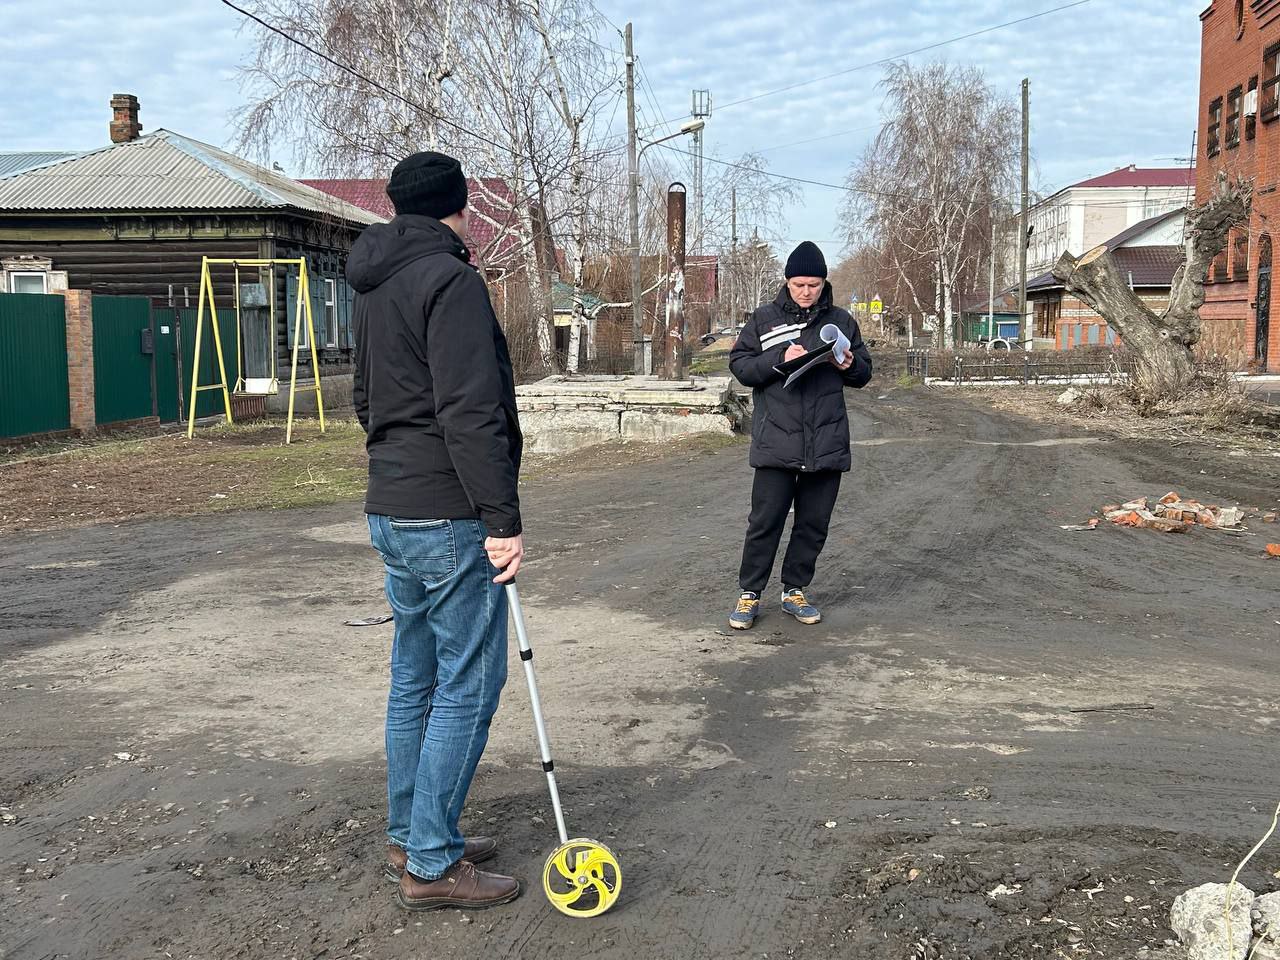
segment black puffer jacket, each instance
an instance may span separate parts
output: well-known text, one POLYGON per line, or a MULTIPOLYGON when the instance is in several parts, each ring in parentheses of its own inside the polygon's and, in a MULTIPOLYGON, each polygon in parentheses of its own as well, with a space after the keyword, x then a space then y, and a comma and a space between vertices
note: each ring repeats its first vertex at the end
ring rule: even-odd
POLYGON ((778 468, 809 472, 830 470, 849 471, 851 464, 849 429, 843 391, 846 386, 861 388, 870 380, 873 365, 857 324, 846 311, 834 306, 830 282, 812 308, 802 309, 794 302, 785 284, 774 302, 759 306, 731 350, 730 369, 742 384, 753 388, 754 407, 750 464, 754 468, 778 468), (783 386, 785 378, 775 370, 793 341, 811 350, 823 346, 819 330, 829 322, 840 327, 850 340, 855 362, 844 372, 827 362, 803 374, 789 389, 783 386))
POLYGON ((356 241, 348 260, 347 275, 356 292, 354 315, 356 358, 354 404, 366 433, 370 465, 366 512, 415 519, 481 519, 492 537, 511 537, 521 532, 517 484, 522 448, 509 352, 482 278, 468 263, 468 251, 455 233, 440 221, 426 216, 406 215, 367 228, 356 241))

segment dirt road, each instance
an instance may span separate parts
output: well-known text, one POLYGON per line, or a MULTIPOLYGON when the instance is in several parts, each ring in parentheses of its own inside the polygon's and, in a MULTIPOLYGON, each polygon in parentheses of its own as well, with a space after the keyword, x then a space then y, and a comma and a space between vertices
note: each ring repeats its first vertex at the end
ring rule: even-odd
MULTIPOLYGON (((1231 458, 1204 448, 1119 445, 1013 419, 955 395, 916 390, 854 396, 855 461, 811 596, 825 607, 826 623, 805 629, 770 611, 751 635, 726 635, 749 480, 745 447, 534 484, 525 495, 533 560, 523 580, 572 830, 610 843, 627 871, 622 902, 604 918, 574 922, 553 912, 537 890, 540 863, 555 839, 517 664, 467 814, 469 828, 503 837, 499 867, 525 879, 527 894, 509 907, 477 914, 402 914, 380 874, 382 795, 380 740, 389 627, 344 628, 342 619, 382 612, 379 573, 356 508, 233 514, 4 538, 0 552, 0 958, 149 958, 490 957, 731 958, 1134 957, 1166 940, 1169 901, 1189 885, 1223 879, 1264 830, 1280 791, 1275 755, 1280 644, 1280 562, 1262 560, 1261 538, 1059 529, 1116 500, 1173 489, 1204 500, 1276 508, 1280 458, 1231 458)), ((1280 888, 1280 855, 1265 850, 1243 877, 1257 891, 1280 888)))

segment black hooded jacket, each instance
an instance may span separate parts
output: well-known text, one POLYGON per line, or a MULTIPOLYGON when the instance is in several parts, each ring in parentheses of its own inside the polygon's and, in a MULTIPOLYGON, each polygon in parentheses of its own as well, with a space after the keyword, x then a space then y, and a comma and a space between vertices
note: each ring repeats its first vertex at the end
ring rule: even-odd
POLYGON ((851 466, 849 427, 843 392, 845 386, 861 388, 870 380, 873 365, 857 324, 847 312, 833 305, 832 287, 828 282, 818 301, 808 309, 798 307, 785 284, 774 302, 759 306, 731 350, 730 369, 743 385, 753 388, 753 420, 750 465, 755 468, 776 468, 810 472, 831 470, 848 471, 851 466), (826 323, 835 323, 849 339, 855 362, 844 372, 831 363, 821 364, 802 375, 789 389, 783 386, 785 378, 774 369, 783 359, 788 347, 795 341, 810 351, 824 345, 819 332, 826 323))
POLYGON ((356 292, 354 314, 356 357, 354 404, 365 431, 370 461, 366 513, 414 519, 481 519, 492 537, 512 537, 522 531, 517 486, 522 447, 509 352, 484 284, 458 235, 438 220, 424 216, 402 214, 388 223, 369 226, 353 245, 346 274, 356 292))

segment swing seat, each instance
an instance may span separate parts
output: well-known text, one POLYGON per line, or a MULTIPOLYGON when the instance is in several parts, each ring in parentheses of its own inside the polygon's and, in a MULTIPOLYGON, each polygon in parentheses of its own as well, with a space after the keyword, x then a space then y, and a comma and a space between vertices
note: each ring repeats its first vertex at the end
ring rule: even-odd
POLYGON ((243 379, 240 393, 249 395, 270 396, 279 395, 279 380, 273 377, 259 378, 250 377, 243 379))

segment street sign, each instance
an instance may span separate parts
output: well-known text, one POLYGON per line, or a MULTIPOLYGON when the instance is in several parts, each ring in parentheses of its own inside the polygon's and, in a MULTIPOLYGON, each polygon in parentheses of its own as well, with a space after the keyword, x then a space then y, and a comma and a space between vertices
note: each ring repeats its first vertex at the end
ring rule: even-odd
POLYGON ((878 296, 870 302, 870 312, 873 314, 879 314, 883 313, 883 302, 878 296))

